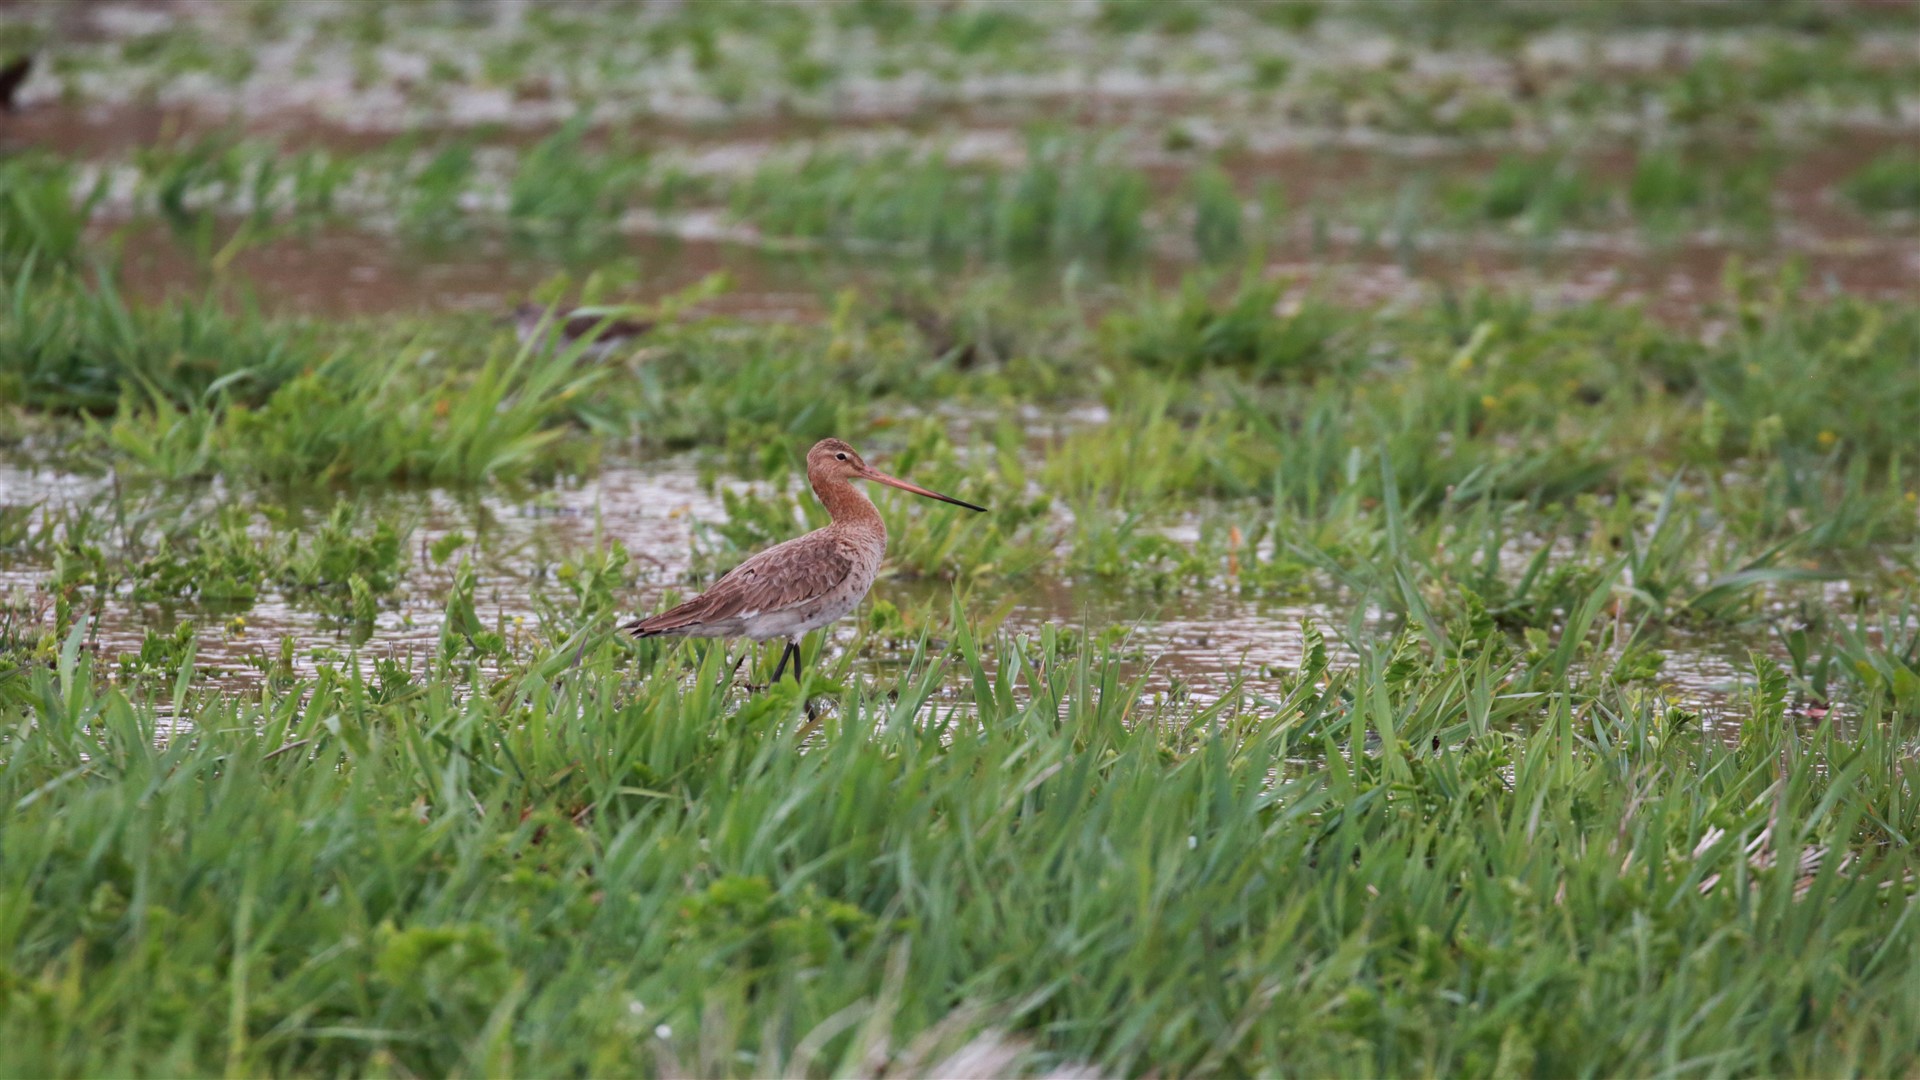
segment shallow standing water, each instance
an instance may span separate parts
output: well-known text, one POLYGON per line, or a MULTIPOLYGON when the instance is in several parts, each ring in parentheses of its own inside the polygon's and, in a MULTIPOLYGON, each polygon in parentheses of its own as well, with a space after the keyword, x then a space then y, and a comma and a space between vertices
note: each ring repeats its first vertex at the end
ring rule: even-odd
MULTIPOLYGON (((1072 33, 1060 64, 962 73, 947 81, 855 71, 828 93, 800 101, 715 102, 679 68, 622 73, 647 91, 584 104, 544 75, 513 85, 459 85, 413 94, 440 39, 388 51, 365 72, 336 40, 311 41, 312 62, 230 85, 188 76, 144 88, 112 65, 65 84, 46 76, 24 88, 21 112, 0 116, 0 152, 41 149, 108 168, 145 149, 229 134, 348 155, 378 150, 403 131, 424 141, 463 139, 496 164, 540 142, 585 104, 594 105, 590 149, 623 137, 693 177, 737 178, 780 158, 898 146, 931 147, 951 161, 1017 166, 1033 124, 1059 123, 1099 134, 1162 195, 1178 193, 1196 166, 1214 161, 1243 197, 1271 183, 1286 195, 1289 222, 1265 239, 1260 272, 1341 304, 1407 305, 1481 286, 1555 303, 1641 304, 1665 320, 1694 323, 1719 293, 1730 257, 1763 274, 1795 262, 1814 289, 1885 298, 1920 296, 1920 235, 1910 217, 1868 220, 1837 197, 1839 183, 1873 156, 1911 143, 1911 112, 1799 130, 1736 131, 1727 160, 1785 155, 1771 192, 1772 228, 1749 232, 1695 221, 1662 235, 1616 223, 1569 225, 1535 236, 1520 221, 1462 226, 1435 219, 1447 185, 1480 181, 1504 159, 1560 146, 1586 174, 1619 182, 1630 175, 1639 150, 1600 125, 1566 139, 1526 127, 1484 138, 1408 132, 1295 115, 1235 81, 1231 63, 1163 70, 1152 50, 1117 56, 1072 33)), ((612 463, 596 476, 522 494, 393 493, 376 501, 413 524, 413 569, 364 642, 271 594, 243 613, 106 603, 94 644, 105 655, 137 649, 147 629, 195 619, 202 663, 240 681, 289 634, 303 662, 327 656, 418 658, 434 649, 454 562, 470 553, 482 570, 481 613, 508 630, 528 623, 558 561, 616 538, 635 556, 638 583, 623 600, 640 613, 685 581, 693 530, 723 513, 688 461, 612 463), (425 557, 433 542, 457 530, 476 542, 444 565, 425 557)), ((349 212, 341 220, 241 250, 221 282, 275 312, 335 318, 450 312, 504 313, 552 275, 592 265, 482 222, 452 243, 425 244, 349 212)), ((1046 625, 1135 627, 1125 644, 1159 687, 1214 693, 1235 677, 1298 664, 1303 618, 1339 632, 1352 604, 1336 594, 1307 601, 1248 598, 1223 589, 1192 589, 1164 597, 1082 582, 1043 579, 1014 585, 1005 626, 1018 634, 1046 625)), ((620 298, 646 304, 723 271, 734 283, 700 312, 776 323, 822 319, 845 285, 873 292, 924 268, 918 260, 761 235, 713 205, 621 217, 592 256, 630 259, 641 272, 620 298)), ((1529 80, 1589 63, 1616 74, 1683 68, 1705 50, 1743 47, 1737 35, 1543 35, 1509 58, 1474 47, 1420 54, 1408 64, 1527 96, 1529 80)), ((123 235, 127 292, 140 299, 196 294, 209 284, 197 258, 156 224, 135 224, 123 235)), ((217 5, 176 3, 62 9, 55 28, 79 47, 137 39, 179 19, 219 21, 217 5)), ((1737 685, 1748 641, 1673 648, 1662 678, 1683 701, 1710 706, 1737 685)), ((1375 31, 1333 31, 1309 50, 1261 28, 1295 66, 1390 70, 1397 44, 1375 31)), ((13 506, 102 499, 113 482, 30 468, 0 469, 0 502, 13 506)), ((1197 264, 1182 221, 1167 221, 1140 264, 1113 271, 1073 267, 1091 280, 1172 284, 1197 264)), ((0 570, 10 608, 44 616, 43 567, 18 559, 0 570)), ((1866 33, 1857 46, 1875 64, 1900 62, 1907 43, 1893 35, 1866 33)), ((877 597, 923 597, 945 585, 884 579, 877 597)), ((94 225, 96 238, 121 232, 129 206, 115 205, 94 225)), ((1201 37, 1203 50, 1237 58, 1236 42, 1201 37)), ((277 62, 299 49, 280 39, 263 54, 277 62)))
MULTIPOLYGON (((654 611, 669 593, 688 594, 695 533, 702 524, 725 521, 723 504, 690 457, 610 462, 593 476, 520 493, 458 494, 442 490, 389 493, 366 501, 378 517, 407 523, 411 555, 405 579, 369 627, 355 628, 267 591, 249 606, 139 603, 115 596, 93 606, 86 646, 111 667, 119 656, 137 654, 149 632, 170 633, 183 619, 195 622, 196 663, 207 686, 245 687, 259 684, 291 638, 296 672, 311 673, 317 664, 357 664, 365 671, 381 660, 419 671, 438 649, 447 597, 460 561, 471 557, 477 572, 476 612, 515 646, 533 647, 542 597, 567 598, 552 570, 565 560, 621 543, 631 555, 632 587, 620 593, 623 617, 654 611), (437 564, 428 551, 453 533, 470 540, 437 564)), ((1000 630, 1036 638, 1047 625, 1077 633, 1124 626, 1114 644, 1146 680, 1150 698, 1171 692, 1199 702, 1214 699, 1236 683, 1261 694, 1304 661, 1303 626, 1310 621, 1326 635, 1337 659, 1352 657, 1340 640, 1349 631, 1355 601, 1334 591, 1316 590, 1310 599, 1256 598, 1223 588, 1190 588, 1166 595, 1100 583, 1042 577, 970 589, 970 615, 983 620, 1004 609, 1000 630)), ((1710 726, 1741 685, 1749 641, 1686 643, 1669 650, 1657 683, 1677 705, 1699 711, 1710 726)), ((112 479, 11 464, 0 468, 0 506, 109 506, 115 502, 112 479)), ((17 557, 0 565, 0 603, 16 615, 51 624, 45 564, 17 557)), ((904 609, 944 611, 954 588, 946 583, 883 577, 871 595, 904 609)), ((856 677, 885 677, 903 656, 876 638, 853 662, 856 677)), ((856 644, 866 607, 831 630, 826 647, 837 655, 856 644)), ((219 500, 216 484, 191 495, 172 494, 170 506, 203 511, 219 500)), ((1389 628, 1378 611, 1366 611, 1358 624, 1368 636, 1389 628)), ((328 508, 316 504, 305 511, 312 525, 324 521, 328 508)))

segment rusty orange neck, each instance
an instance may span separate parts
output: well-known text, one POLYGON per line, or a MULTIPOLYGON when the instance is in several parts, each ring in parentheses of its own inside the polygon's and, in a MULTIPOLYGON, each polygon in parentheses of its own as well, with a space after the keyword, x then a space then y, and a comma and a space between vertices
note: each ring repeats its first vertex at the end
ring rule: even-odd
POLYGON ((842 525, 863 525, 877 527, 884 533, 884 525, 876 507, 867 496, 850 481, 839 479, 821 479, 810 477, 811 486, 835 523, 842 525))

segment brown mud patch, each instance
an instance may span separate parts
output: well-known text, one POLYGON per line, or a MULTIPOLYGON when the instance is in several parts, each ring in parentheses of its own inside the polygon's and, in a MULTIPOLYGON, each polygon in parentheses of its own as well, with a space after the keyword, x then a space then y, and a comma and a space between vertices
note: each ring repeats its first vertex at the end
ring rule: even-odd
MULTIPOLYGON (((125 238, 121 279, 128 295, 143 301, 200 296, 209 283, 236 286, 271 313, 341 318, 480 311, 505 316, 537 286, 559 272, 579 269, 576 265, 499 234, 478 233, 462 241, 433 245, 408 244, 386 233, 334 228, 275 239, 239 252, 218 282, 208 282, 200 260, 162 229, 154 226, 125 238)), ((727 273, 733 287, 700 305, 699 311, 765 322, 814 319, 824 307, 813 274, 798 262, 738 244, 659 237, 623 237, 607 253, 638 261, 640 280, 621 299, 647 304, 691 287, 714 273, 727 273)))
MULTIPOLYGON (((957 280, 996 269, 978 264, 932 265, 912 257, 782 251, 779 242, 682 238, 658 232, 612 236, 586 264, 500 232, 477 230, 461 241, 422 245, 378 231, 332 228, 281 237, 243 249, 217 280, 209 277, 202 260, 163 228, 139 227, 121 236, 124 291, 142 301, 198 296, 210 285, 234 287, 271 313, 333 318, 477 312, 505 315, 557 272, 578 275, 610 258, 628 259, 638 268, 637 280, 618 291, 622 302, 650 304, 716 274, 726 274, 731 288, 699 306, 701 312, 765 322, 814 322, 830 310, 834 293, 848 287, 884 298, 903 276, 957 280)), ((1346 227, 1323 232, 1300 222, 1267 248, 1258 265, 1263 275, 1291 280, 1302 294, 1330 303, 1359 307, 1409 306, 1477 287, 1526 296, 1547 307, 1599 303, 1639 305, 1661 320, 1684 326, 1709 318, 1723 299, 1730 263, 1761 275, 1799 266, 1810 289, 1898 302, 1920 296, 1920 247, 1897 236, 1838 240, 1801 236, 1792 243, 1760 243, 1698 234, 1660 243, 1637 233, 1585 233, 1575 242, 1534 245, 1524 239, 1418 234, 1405 238, 1346 227)), ((1172 288, 1197 268, 1190 254, 1175 250, 1143 262, 1099 269, 1081 279, 1104 287, 1084 293, 1090 315, 1125 301, 1134 282, 1172 288)), ((1025 267, 1022 276, 1044 296, 1059 286, 1065 267, 1025 267)))

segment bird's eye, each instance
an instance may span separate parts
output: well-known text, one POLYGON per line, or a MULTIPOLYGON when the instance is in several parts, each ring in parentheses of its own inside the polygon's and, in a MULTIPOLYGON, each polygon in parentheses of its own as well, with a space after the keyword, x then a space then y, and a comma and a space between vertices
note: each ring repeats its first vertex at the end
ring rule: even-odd
POLYGON ((842 461, 847 460, 847 454, 843 452, 835 454, 837 459, 842 461))

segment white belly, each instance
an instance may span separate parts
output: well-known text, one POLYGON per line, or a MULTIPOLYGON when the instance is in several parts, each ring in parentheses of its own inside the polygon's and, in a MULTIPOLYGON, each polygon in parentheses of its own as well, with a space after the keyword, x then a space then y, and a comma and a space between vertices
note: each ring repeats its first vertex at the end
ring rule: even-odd
POLYGON ((828 625, 844 617, 857 607, 863 592, 848 590, 846 595, 823 598, 808 610, 794 609, 762 613, 742 618, 743 636, 756 641, 763 641, 777 638, 796 639, 811 631, 828 625))

